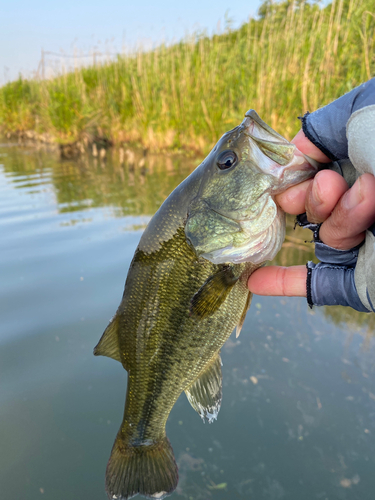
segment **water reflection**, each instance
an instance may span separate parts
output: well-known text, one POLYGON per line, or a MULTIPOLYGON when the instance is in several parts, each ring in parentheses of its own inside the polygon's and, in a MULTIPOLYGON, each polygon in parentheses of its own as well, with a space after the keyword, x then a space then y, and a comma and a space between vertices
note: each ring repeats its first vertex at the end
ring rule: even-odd
POLYGON ((28 152, 13 147, 8 152, 4 166, 5 171, 9 174, 16 187, 23 188, 40 188, 44 184, 51 184, 54 190, 59 212, 73 212, 83 210, 88 207, 112 207, 115 215, 152 215, 168 195, 197 165, 197 161, 192 158, 148 155, 146 157, 142 151, 132 152, 130 163, 126 157, 121 164, 121 154, 117 151, 112 152, 103 160, 86 156, 76 162, 59 159, 57 154, 52 154, 46 151, 28 152))
MULTIPOLYGON (((146 156, 141 152, 108 155, 105 161, 86 158, 79 162, 61 161, 52 153, 0 146, 0 346, 0 444, 0 490, 4 498, 36 500, 42 498, 104 500, 104 470, 121 419, 126 381, 125 371, 114 360, 92 357, 92 350, 120 299, 127 269, 145 224, 168 194, 199 162, 191 158, 146 156)), ((170 498, 187 500, 302 500, 372 500, 375 481, 373 472, 375 464, 375 364, 373 335, 375 316, 337 307, 309 310, 304 299, 255 297, 239 339, 232 336, 223 348, 223 403, 217 423, 205 426, 182 395, 171 412, 167 431, 181 470, 178 491, 170 498)), ((308 230, 293 229, 293 219, 288 219, 287 238, 275 262, 283 265, 302 264, 315 258, 308 230)))

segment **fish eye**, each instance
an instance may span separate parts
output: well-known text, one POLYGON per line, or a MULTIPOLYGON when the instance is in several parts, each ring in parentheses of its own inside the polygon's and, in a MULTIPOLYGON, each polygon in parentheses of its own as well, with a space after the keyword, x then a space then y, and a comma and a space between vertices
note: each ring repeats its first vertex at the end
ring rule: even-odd
POLYGON ((237 156, 235 152, 231 150, 226 150, 222 152, 221 152, 217 159, 217 165, 221 170, 225 170, 230 168, 234 166, 237 162, 238 160, 237 156))

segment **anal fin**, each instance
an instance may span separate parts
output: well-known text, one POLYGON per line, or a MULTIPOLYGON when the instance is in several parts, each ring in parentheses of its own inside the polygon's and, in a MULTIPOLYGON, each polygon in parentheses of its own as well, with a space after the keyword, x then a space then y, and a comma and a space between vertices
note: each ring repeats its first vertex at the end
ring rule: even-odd
POLYGON ((116 360, 122 363, 120 352, 118 337, 118 328, 119 318, 117 313, 111 320, 104 332, 99 342, 95 347, 93 352, 95 356, 99 355, 106 356, 116 360))
POLYGON ((198 413, 204 421, 207 420, 210 424, 216 419, 220 408, 222 397, 222 372, 221 368, 222 364, 219 352, 218 353, 213 357, 211 362, 204 372, 192 383, 190 387, 185 390, 186 395, 191 405, 198 413))

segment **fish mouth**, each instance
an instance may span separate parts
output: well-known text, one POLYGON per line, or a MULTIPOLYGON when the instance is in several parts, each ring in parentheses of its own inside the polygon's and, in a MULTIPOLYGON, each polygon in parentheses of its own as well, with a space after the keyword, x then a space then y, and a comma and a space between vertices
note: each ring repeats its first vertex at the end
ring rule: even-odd
POLYGON ((254 110, 249 110, 245 115, 242 125, 244 129, 244 133, 249 139, 251 146, 250 151, 251 159, 262 173, 271 175, 277 179, 282 184, 277 192, 284 190, 315 175, 320 166, 318 162, 300 152, 295 145, 291 143, 275 131, 261 119, 254 110))

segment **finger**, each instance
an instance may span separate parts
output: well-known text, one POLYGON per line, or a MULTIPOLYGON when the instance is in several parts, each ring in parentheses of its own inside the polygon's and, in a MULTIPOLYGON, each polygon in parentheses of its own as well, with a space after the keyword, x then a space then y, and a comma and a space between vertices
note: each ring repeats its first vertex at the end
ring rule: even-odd
POLYGON ((326 221, 325 220, 329 217, 342 196, 349 188, 347 183, 341 175, 336 172, 327 170, 324 170, 317 173, 312 182, 308 187, 306 194, 306 199, 305 206, 308 222, 319 223, 326 221))
POLYGON ((278 266, 270 266, 261 268, 254 272, 250 277, 248 281, 248 287, 250 291, 258 295, 277 296, 299 296, 306 297, 306 288, 307 270, 305 266, 280 267, 278 266))
POLYGON ((288 189, 275 197, 276 201, 284 211, 290 214, 297 215, 305 212, 305 202, 306 194, 310 185, 314 180, 310 179, 288 189))
POLYGON ((353 187, 344 194, 336 206, 331 215, 322 225, 319 232, 320 239, 328 245, 338 249, 349 249, 355 247, 363 241, 365 236, 365 230, 371 226, 375 221, 375 178, 370 174, 365 174, 358 178, 353 187))
POLYGON ((331 161, 322 151, 318 148, 307 138, 302 130, 300 130, 291 142, 296 145, 299 150, 310 157, 321 163, 327 163, 331 161))

